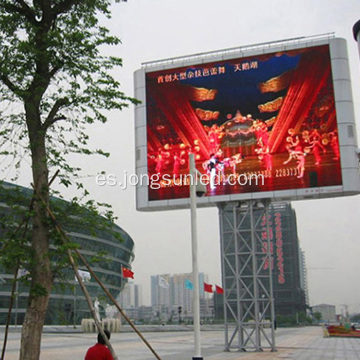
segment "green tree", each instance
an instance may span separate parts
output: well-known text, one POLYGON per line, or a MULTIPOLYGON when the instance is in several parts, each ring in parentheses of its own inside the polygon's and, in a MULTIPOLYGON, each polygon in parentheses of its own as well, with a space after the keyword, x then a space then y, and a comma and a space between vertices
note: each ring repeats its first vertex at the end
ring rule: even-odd
POLYGON ((316 321, 321 321, 322 319, 322 314, 319 312, 314 312, 314 313, 313 315, 316 321))
MULTIPOLYGON (((0 143, 1 155, 14 158, 17 167, 21 159, 27 156, 31 158, 32 178, 34 193, 32 208, 30 213, 31 227, 29 256, 30 286, 28 306, 22 330, 20 360, 28 360, 39 359, 42 328, 53 282, 53 270, 49 252, 51 240, 52 225, 47 212, 50 196, 49 178, 52 169, 61 169, 59 180, 68 187, 80 169, 70 165, 67 156, 72 153, 109 155, 100 150, 90 150, 87 145, 88 137, 86 133, 86 126, 97 121, 106 122, 106 110, 120 109, 136 101, 120 91, 120 84, 114 77, 113 70, 122 64, 121 59, 114 56, 104 56, 100 49, 105 47, 118 45, 121 41, 100 24, 99 18, 111 18, 111 0, 0 0, 0 94, 1 98, 0 117, 0 143)), ((77 188, 82 188, 82 184, 76 183, 77 188)))
POLYGON ((312 324, 312 318, 306 315, 308 314, 304 311, 300 311, 302 312, 298 312, 298 323, 303 325, 306 324, 312 324))

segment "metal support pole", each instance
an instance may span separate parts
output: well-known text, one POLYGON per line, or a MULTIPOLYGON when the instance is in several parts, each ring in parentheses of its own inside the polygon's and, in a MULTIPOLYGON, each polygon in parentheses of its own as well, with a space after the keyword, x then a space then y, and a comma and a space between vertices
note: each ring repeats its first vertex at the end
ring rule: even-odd
POLYGON ((196 206, 196 170, 195 163, 194 154, 190 153, 189 155, 190 173, 190 201, 191 229, 192 251, 192 267, 193 287, 194 285, 193 294, 193 310, 194 332, 195 354, 192 360, 202 360, 201 351, 200 324, 200 306, 199 283, 198 258, 197 231, 196 206))
MULTIPOLYGON (((268 272, 269 280, 269 299, 270 307, 271 337, 271 341, 268 342, 271 344, 271 351, 276 352, 275 335, 275 325, 276 321, 275 312, 275 303, 273 291, 273 284, 272 269, 273 255, 271 252, 270 229, 269 222, 268 220, 266 224, 267 240, 267 256, 269 260, 268 272)), ((265 213, 266 219, 269 219, 269 210, 270 202, 265 202, 265 213)))
MULTIPOLYGON (((229 331, 229 327, 227 314, 226 303, 225 299, 227 294, 224 294, 223 308, 224 314, 224 325, 225 333, 224 331, 225 341, 225 351, 230 351, 228 344, 229 344, 229 339, 228 335, 229 331)), ((225 271, 225 250, 224 241, 221 241, 220 247, 221 253, 221 265, 222 283, 224 287, 226 282, 225 271)), ((218 206, 219 211, 219 215, 220 233, 222 234, 224 231, 224 219, 223 210, 221 206, 218 206)))
POLYGON ((274 308, 271 263, 272 259, 268 214, 269 203, 265 201, 250 201, 242 202, 224 203, 219 207, 221 239, 221 248, 224 294, 225 346, 225 352, 234 349, 238 351, 263 351, 268 348, 276 352, 274 329, 274 308))
MULTIPOLYGON (((236 209, 237 203, 234 203, 232 208, 233 226, 233 237, 234 249, 236 255, 240 252, 238 237, 237 232, 238 223, 237 222, 237 213, 236 209)), ((240 264, 238 256, 235 256, 236 286, 236 299, 240 299, 241 297, 242 284, 239 280, 240 268, 240 264)), ((237 324, 240 324, 243 314, 243 305, 241 301, 237 301, 237 324)), ((242 328, 238 328, 238 348, 241 349, 244 343, 244 333, 242 328)))
POLYGON ((260 321, 259 315, 260 311, 259 304, 259 279, 258 275, 259 273, 258 268, 257 257, 257 244, 255 236, 256 236, 256 232, 254 214, 254 203, 249 200, 250 220, 250 226, 251 232, 250 236, 251 240, 251 250, 252 272, 253 292, 254 310, 254 314, 253 318, 255 330, 255 348, 257 352, 262 350, 261 346, 260 327, 261 326, 260 321))

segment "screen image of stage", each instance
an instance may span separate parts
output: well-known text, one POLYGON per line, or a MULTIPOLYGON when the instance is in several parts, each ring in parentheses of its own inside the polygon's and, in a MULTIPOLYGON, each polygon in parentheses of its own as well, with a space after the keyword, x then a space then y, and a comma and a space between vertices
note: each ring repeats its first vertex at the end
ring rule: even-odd
POLYGON ((147 160, 148 176, 158 181, 155 186, 148 186, 148 201, 184 198, 190 196, 187 175, 189 171, 188 156, 190 152, 195 154, 197 170, 204 176, 200 179, 207 185, 207 196, 249 193, 269 191, 336 186, 342 186, 339 144, 329 44, 317 46, 198 64, 149 72, 145 73, 146 95, 146 112, 147 160))

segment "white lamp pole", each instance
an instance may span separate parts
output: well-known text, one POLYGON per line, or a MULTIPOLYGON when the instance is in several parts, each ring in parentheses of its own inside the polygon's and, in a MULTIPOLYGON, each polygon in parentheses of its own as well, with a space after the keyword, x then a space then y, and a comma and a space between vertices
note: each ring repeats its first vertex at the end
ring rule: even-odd
POLYGON ((197 232, 196 205, 196 171, 194 154, 190 153, 189 155, 190 175, 190 199, 191 221, 191 229, 192 251, 192 261, 193 291, 193 313, 194 331, 195 353, 193 360, 202 360, 201 351, 200 326, 200 305, 199 282, 198 257, 197 232))

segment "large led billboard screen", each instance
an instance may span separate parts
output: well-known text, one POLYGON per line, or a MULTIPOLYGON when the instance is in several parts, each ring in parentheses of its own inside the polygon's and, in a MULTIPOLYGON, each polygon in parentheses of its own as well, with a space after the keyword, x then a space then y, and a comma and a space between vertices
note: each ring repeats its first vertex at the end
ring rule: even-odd
POLYGON ((143 103, 136 114, 137 128, 137 175, 142 176, 138 185, 139 209, 185 207, 189 196, 189 153, 194 153, 200 182, 206 185, 207 190, 205 198, 200 200, 200 204, 211 205, 219 201, 244 200, 253 198, 290 199, 312 196, 336 196, 359 192, 359 178, 351 178, 357 168, 356 141, 351 95, 349 79, 345 46, 343 39, 329 39, 324 41, 270 49, 237 53, 221 57, 193 59, 177 66, 167 64, 160 67, 147 67, 135 75, 137 95, 142 95, 143 103), (146 161, 140 161, 146 153, 146 161))

